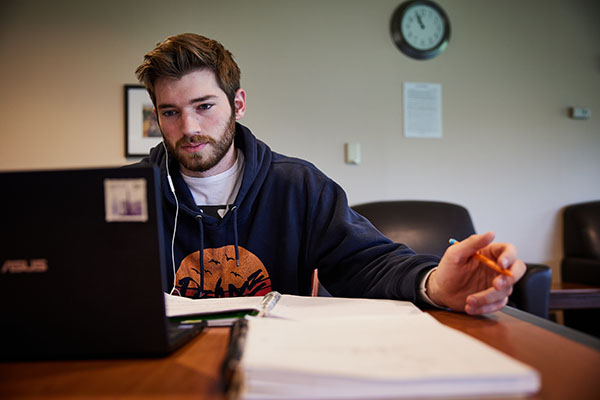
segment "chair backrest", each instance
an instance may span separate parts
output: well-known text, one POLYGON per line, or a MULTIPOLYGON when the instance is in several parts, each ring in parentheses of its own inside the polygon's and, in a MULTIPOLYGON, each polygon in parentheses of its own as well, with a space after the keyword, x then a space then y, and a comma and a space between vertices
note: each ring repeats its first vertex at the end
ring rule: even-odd
POLYGON ((393 241, 405 244, 418 253, 427 253, 441 256, 447 250, 449 238, 454 238, 460 241, 475 233, 474 227, 468 211, 463 206, 445 202, 404 200, 406 201, 387 201, 367 203, 353 206, 354 210, 368 219, 376 228, 393 241))
POLYGON ((574 204, 566 207, 563 214, 564 230, 563 240, 565 257, 573 257, 600 260, 600 201, 593 201, 584 203, 574 204))

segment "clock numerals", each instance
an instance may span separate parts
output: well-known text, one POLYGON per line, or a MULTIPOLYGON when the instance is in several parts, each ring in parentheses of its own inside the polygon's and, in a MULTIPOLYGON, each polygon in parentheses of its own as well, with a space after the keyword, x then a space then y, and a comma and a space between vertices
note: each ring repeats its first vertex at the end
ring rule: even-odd
POLYGON ((442 23, 440 15, 425 6, 413 6, 407 13, 404 19, 402 31, 408 42, 417 49, 424 50, 433 48, 442 40, 442 23))

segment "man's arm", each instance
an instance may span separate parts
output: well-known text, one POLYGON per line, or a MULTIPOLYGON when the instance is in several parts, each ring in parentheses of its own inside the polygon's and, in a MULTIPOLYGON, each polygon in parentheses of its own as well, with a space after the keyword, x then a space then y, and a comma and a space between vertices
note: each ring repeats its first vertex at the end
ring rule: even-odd
POLYGON ((394 243, 377 230, 371 223, 348 207, 346 196, 342 189, 331 180, 327 179, 321 183, 320 190, 311 190, 311 211, 306 229, 307 257, 308 265, 318 268, 320 282, 333 296, 348 297, 387 298, 404 300, 426 304, 419 292, 419 284, 427 272, 439 263, 440 258, 433 255, 417 254, 405 245, 394 243))

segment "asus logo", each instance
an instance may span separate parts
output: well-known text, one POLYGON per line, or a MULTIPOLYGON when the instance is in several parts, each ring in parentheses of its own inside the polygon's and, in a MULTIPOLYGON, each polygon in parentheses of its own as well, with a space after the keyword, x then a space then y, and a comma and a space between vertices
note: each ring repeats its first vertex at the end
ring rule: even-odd
POLYGON ((42 273, 48 271, 48 263, 46 259, 32 259, 30 263, 27 262, 27 260, 6 260, 3 264, 1 271, 1 273, 9 273, 13 274, 20 273, 42 273))

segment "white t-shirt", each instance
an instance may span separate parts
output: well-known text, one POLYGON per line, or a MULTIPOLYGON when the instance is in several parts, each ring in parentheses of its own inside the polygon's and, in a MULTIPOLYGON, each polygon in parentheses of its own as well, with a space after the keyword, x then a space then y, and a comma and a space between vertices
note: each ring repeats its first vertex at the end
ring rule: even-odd
POLYGON ((184 180, 188 186, 197 205, 201 208, 203 206, 218 207, 218 215, 222 218, 228 210, 230 205, 234 202, 240 188, 242 180, 245 163, 243 152, 236 148, 236 160, 233 166, 221 173, 210 177, 192 177, 181 174, 184 180))

